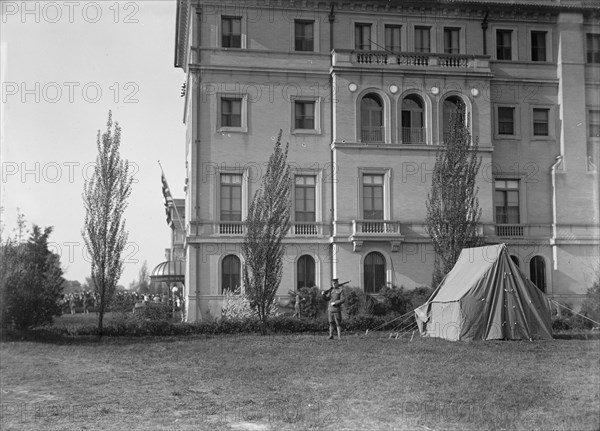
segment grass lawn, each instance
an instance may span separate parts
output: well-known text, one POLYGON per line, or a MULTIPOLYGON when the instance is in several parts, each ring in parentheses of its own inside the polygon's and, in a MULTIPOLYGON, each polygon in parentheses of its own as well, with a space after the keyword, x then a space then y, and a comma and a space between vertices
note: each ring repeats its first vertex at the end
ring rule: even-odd
MULTIPOLYGON (((342 340, 327 340, 326 335, 249 335, 136 338, 76 338, 60 343, 4 342, 0 344, 1 399, 1 429, 47 430, 134 430, 139 429, 194 430, 262 429, 269 430, 341 429, 458 430, 598 430, 600 426, 600 342, 596 340, 559 340, 540 342, 486 342, 466 343, 416 338, 412 341, 388 339, 384 333, 367 335, 345 334, 342 340)), ((82 319, 76 315, 60 319, 82 319)))

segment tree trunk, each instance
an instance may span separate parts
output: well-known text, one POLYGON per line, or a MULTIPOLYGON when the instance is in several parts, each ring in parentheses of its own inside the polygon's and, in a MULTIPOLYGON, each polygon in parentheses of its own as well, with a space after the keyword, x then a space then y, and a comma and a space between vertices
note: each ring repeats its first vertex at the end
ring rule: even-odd
POLYGON ((104 301, 102 300, 101 299, 98 317, 98 336, 100 339, 103 335, 103 327, 104 307, 104 301))

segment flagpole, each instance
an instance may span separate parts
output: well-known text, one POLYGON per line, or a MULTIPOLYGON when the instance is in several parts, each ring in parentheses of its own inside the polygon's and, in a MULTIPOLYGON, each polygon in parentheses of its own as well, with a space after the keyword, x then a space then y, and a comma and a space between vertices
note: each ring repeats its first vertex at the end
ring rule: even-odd
MULTIPOLYGON (((180 224, 180 226, 184 233, 185 235, 185 228, 181 218, 178 211, 177 206, 175 202, 175 198, 173 197, 172 196, 173 201, 173 205, 175 210, 176 215, 180 224)), ((160 166, 162 176, 165 180, 165 181, 170 193, 170 187, 168 186, 168 182, 164 173, 164 171, 160 162, 160 160, 158 160, 159 168, 160 166)))

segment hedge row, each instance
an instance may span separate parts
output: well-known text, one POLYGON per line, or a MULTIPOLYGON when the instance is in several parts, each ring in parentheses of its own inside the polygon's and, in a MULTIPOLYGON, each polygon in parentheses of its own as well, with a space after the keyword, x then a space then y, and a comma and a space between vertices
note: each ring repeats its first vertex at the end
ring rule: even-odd
MULTIPOLYGON (((256 318, 247 318, 245 319, 224 319, 208 322, 184 323, 174 323, 164 320, 150 320, 138 321, 134 320, 123 322, 108 322, 103 329, 103 335, 109 337, 179 336, 186 335, 209 335, 261 333, 261 324, 256 318)), ((10 331, 4 331, 2 338, 7 339, 23 338, 39 340, 47 340, 71 337, 98 336, 97 325, 81 325, 80 326, 64 327, 45 326, 24 332, 10 331)), ((328 323, 326 319, 317 319, 295 318, 287 316, 277 316, 268 321, 268 332, 272 334, 285 333, 319 333, 328 331, 328 323)), ((342 325, 344 331, 357 332, 362 332, 380 327, 394 318, 388 316, 384 317, 364 315, 359 315, 346 319, 342 325)), ((390 329, 395 325, 392 323, 382 329, 390 329)))

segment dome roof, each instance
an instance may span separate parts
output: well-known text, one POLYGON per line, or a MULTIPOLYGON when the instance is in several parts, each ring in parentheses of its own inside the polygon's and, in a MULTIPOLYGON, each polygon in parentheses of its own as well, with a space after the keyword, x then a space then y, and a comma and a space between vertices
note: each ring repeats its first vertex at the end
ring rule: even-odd
POLYGON ((185 270, 183 261, 166 261, 157 265, 152 271, 150 277, 151 281, 158 282, 185 282, 185 270))

